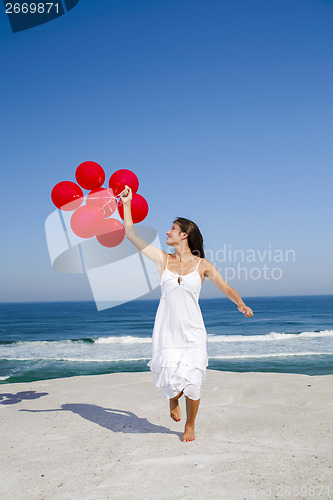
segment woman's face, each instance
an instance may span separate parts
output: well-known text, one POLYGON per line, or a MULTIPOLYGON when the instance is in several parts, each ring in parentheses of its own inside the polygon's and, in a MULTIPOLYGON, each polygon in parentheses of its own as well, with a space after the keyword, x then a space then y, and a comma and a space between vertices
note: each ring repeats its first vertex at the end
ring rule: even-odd
POLYGON ((176 223, 175 222, 172 226, 172 228, 165 234, 167 234, 167 238, 166 243, 170 245, 171 245, 176 242, 179 242, 181 233, 180 232, 181 230, 178 224, 176 223))

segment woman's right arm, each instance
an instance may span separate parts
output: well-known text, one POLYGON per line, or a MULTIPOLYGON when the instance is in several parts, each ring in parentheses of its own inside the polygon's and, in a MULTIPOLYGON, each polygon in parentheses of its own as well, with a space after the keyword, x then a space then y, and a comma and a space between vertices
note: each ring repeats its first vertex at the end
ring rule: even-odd
POLYGON ((131 188, 126 185, 124 190, 119 195, 121 200, 123 204, 124 214, 124 221, 126 236, 131 243, 144 255, 153 261, 156 265, 160 271, 160 275, 164 270, 167 253, 160 249, 148 243, 136 234, 132 218, 131 208, 132 192, 131 188))

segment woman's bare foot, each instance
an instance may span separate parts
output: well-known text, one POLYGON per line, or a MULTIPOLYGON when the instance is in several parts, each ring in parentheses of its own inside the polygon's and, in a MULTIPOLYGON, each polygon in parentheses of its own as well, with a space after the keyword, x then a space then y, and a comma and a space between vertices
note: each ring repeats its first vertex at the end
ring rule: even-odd
POLYGON ((182 437, 182 441, 185 442, 189 441, 193 441, 195 440, 195 436, 194 427, 187 424, 185 424, 185 431, 182 437))
POLYGON ((173 420, 177 422, 181 420, 181 413, 179 403, 179 399, 177 398, 170 398, 170 416, 173 420))

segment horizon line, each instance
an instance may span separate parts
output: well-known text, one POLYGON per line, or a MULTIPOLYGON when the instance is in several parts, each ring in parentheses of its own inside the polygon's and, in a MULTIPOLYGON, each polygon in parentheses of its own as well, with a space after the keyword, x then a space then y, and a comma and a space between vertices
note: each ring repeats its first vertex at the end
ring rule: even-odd
MULTIPOLYGON (((94 300, 40 300, 31 300, 29 301, 25 300, 20 301, 0 301, 0 304, 21 304, 54 303, 94 303, 94 300)), ((305 294, 301 295, 297 294, 298 295, 276 295, 254 296, 244 296, 244 298, 255 299, 271 298, 294 297, 332 297, 333 294, 305 294)), ((132 302, 145 301, 159 301, 159 298, 148 298, 146 299, 134 299, 129 301, 119 305, 121 305, 132 302)), ((208 300, 231 300, 227 297, 206 297, 198 299, 201 301, 208 300)))

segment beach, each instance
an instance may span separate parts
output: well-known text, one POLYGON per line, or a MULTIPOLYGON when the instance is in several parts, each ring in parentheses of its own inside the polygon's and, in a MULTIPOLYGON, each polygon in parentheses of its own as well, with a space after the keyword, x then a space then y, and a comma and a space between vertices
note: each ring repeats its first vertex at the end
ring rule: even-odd
POLYGON ((208 498, 230 499, 291 498, 316 498, 325 499, 333 497, 332 438, 332 393, 333 375, 315 376, 282 373, 230 372, 208 370, 206 379, 202 385, 201 401, 196 424, 196 440, 185 444, 181 439, 184 427, 185 401, 181 397, 182 420, 178 423, 171 420, 168 409, 168 401, 152 383, 152 374, 148 372, 107 374, 54 379, 2 385, 0 407, 2 436, 0 496, 5 499, 44 500, 52 499, 85 500, 103 499, 208 498))

